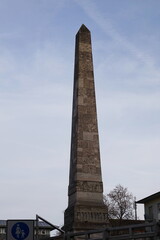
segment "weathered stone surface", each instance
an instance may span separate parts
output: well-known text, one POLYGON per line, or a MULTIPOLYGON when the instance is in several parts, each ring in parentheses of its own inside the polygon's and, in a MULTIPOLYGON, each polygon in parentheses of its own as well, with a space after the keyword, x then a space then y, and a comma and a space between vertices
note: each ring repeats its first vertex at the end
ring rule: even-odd
POLYGON ((75 65, 74 80, 73 101, 72 124, 71 149, 70 168, 70 173, 68 193, 69 198, 68 207, 65 212, 65 220, 64 227, 66 231, 74 231, 97 228, 105 226, 106 222, 106 209, 103 203, 103 187, 101 171, 98 130, 97 121, 96 103, 94 82, 93 65, 90 31, 83 25, 82 25, 76 36, 75 65))

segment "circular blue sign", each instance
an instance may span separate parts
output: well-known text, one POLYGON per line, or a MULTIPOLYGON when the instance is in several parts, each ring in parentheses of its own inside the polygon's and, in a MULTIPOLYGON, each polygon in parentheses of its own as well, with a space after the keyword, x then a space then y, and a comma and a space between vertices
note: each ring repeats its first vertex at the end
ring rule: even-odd
POLYGON ((29 234, 29 228, 26 223, 22 222, 16 222, 18 223, 14 224, 11 230, 12 236, 17 240, 23 240, 27 238, 29 234))

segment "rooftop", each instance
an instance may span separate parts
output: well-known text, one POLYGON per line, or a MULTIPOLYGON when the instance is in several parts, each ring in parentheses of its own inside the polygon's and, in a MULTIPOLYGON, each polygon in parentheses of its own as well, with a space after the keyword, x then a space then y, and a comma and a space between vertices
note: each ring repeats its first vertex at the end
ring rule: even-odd
POLYGON ((152 200, 159 198, 160 198, 160 191, 151 195, 136 202, 137 203, 145 203, 152 200))

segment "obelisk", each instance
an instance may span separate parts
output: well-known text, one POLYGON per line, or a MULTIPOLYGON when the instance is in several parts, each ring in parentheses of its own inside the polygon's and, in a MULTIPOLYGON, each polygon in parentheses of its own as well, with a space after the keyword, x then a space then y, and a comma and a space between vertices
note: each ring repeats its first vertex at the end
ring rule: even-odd
POLYGON ((76 36, 75 59, 74 82, 73 99, 72 122, 71 147, 70 166, 70 172, 68 194, 68 207, 65 212, 64 221, 64 227, 65 231, 80 231, 101 228, 106 225, 106 208, 103 202, 103 185, 102 181, 101 168, 99 144, 99 139, 97 121, 96 101, 95 94, 94 78, 92 54, 91 40, 91 36, 90 32, 85 25, 82 25, 76 36))

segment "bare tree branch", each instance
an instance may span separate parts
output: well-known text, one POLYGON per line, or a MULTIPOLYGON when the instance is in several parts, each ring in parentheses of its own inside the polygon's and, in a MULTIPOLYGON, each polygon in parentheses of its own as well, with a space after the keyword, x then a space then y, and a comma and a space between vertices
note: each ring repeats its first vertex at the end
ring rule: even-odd
POLYGON ((106 195, 104 195, 104 202, 107 208, 108 218, 109 219, 120 219, 118 220, 127 219, 134 219, 134 199, 133 194, 128 191, 128 189, 119 184, 108 194, 106 195))

